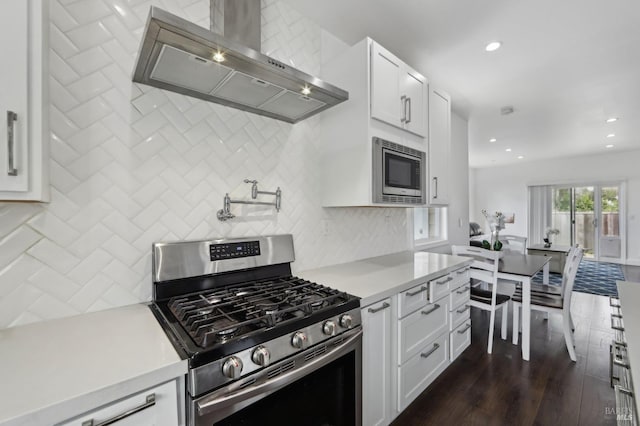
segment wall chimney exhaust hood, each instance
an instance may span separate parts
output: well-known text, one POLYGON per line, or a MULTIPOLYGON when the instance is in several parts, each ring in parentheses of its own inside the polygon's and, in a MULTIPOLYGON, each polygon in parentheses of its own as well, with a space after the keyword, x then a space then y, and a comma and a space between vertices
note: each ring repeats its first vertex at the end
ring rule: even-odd
POLYGON ((211 28, 215 25, 216 8, 213 2, 222 1, 224 21, 224 36, 207 29, 153 6, 150 11, 133 75, 133 81, 293 123, 300 121, 348 99, 348 92, 260 53, 260 0, 211 0, 211 28))

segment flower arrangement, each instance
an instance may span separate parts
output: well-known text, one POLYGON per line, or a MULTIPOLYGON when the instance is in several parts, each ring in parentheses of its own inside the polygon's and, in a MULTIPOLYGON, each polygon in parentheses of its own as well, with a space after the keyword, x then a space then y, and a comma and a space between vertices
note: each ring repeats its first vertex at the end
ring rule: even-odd
POLYGON ((483 209, 482 213, 485 217, 491 231, 491 242, 483 239, 483 248, 491 250, 500 251, 502 247, 502 243, 499 240, 499 231, 505 228, 505 217, 502 212, 496 212, 490 215, 487 211, 483 209))
POLYGON ((551 247, 551 243, 550 236, 553 235, 557 235, 561 232, 556 228, 552 228, 548 227, 545 231, 545 238, 543 239, 545 243, 544 247, 547 248, 551 247))

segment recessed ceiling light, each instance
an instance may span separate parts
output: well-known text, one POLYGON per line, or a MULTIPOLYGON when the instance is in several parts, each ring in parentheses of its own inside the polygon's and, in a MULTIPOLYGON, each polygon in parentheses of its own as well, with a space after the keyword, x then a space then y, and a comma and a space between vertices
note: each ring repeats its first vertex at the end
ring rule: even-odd
POLYGON ((617 121, 618 119, 617 117, 613 117, 606 120, 607 123, 611 123, 617 121))
POLYGON ((516 158, 518 159, 522 159, 525 157, 521 155, 516 158))
POLYGON ((497 141, 497 140, 496 138, 492 138, 488 140, 490 141, 488 142, 493 143, 497 141))
POLYGON ((501 46, 501 42, 497 41, 493 41, 486 45, 485 49, 487 52, 491 52, 496 50, 500 48, 501 46))
POLYGON ((607 138, 611 138, 615 137, 615 134, 613 133, 611 133, 606 136, 607 138))
POLYGON ((613 144, 609 144, 605 146, 605 148, 609 148, 607 149, 612 148, 615 146, 613 144))
POLYGON ((506 148, 505 150, 506 152, 510 152, 513 150, 510 148, 506 148))

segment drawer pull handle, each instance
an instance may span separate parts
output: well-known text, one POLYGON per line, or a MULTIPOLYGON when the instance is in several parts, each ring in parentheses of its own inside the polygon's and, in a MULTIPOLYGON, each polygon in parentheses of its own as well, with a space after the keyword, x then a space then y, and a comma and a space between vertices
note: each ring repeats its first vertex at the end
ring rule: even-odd
POLYGON ((448 278, 442 281, 436 281, 436 284, 439 285, 443 285, 453 280, 453 278, 452 277, 448 277, 448 278))
POLYGON ((470 309, 470 305, 466 305, 462 308, 457 310, 456 312, 458 313, 462 313, 470 309))
POLYGON ((106 426, 114 423, 121 420, 155 405, 156 403, 156 399, 155 392, 146 396, 146 402, 132 409, 115 416, 102 422, 98 423, 94 423, 94 419, 87 420, 82 423, 81 426, 106 426))
POLYGON ((459 271, 456 271, 456 273, 460 275, 465 273, 470 270, 468 269, 470 268, 466 268, 459 271))
POLYGON ((18 176, 18 171, 16 167, 15 169, 14 144, 15 143, 14 138, 15 134, 14 129, 14 124, 18 117, 16 113, 12 111, 7 111, 7 150, 8 165, 7 174, 10 176, 18 176))
POLYGON ((616 314, 612 313, 611 316, 613 318, 617 318, 619 319, 623 317, 622 315, 618 314, 616 314))
POLYGON ((461 294, 465 293, 470 290, 470 287, 466 287, 460 290, 456 291, 456 294, 461 294))
POLYGON ((420 312, 424 315, 428 315, 432 313, 441 307, 439 304, 435 304, 432 309, 431 309, 428 311, 422 311, 420 312))
POLYGON ((466 326, 462 329, 457 331, 457 333, 462 334, 464 334, 470 327, 471 329, 471 324, 466 324, 466 326))
POLYGON ((619 299, 614 297, 610 297, 610 306, 613 307, 620 307, 619 299))
POLYGON ((614 317, 611 317, 611 328, 615 330, 621 331, 625 331, 624 327, 616 325, 614 319, 614 317))
POLYGON ((422 358, 427 358, 435 352, 441 346, 437 343, 434 343, 432 349, 431 348, 428 352, 422 353, 420 354, 422 358))
POLYGON ((411 297, 419 294, 428 289, 426 288, 428 287, 423 286, 422 287, 414 292, 407 292, 406 295, 411 297))
POLYGON ((376 313, 390 307, 390 304, 385 302, 378 308, 369 308, 368 311, 370 313, 376 313))

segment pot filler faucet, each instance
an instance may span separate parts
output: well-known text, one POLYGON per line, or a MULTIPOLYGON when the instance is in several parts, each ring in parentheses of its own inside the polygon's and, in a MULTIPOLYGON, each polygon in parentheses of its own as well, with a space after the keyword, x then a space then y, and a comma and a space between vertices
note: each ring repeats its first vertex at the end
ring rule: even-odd
POLYGON ((230 211, 231 204, 241 204, 264 205, 268 205, 275 206, 277 212, 281 207, 281 189, 278 187, 275 192, 269 191, 262 191, 258 190, 258 181, 256 180, 244 179, 244 183, 252 183, 251 191, 251 195, 252 200, 234 200, 231 199, 228 193, 226 193, 223 202, 223 208, 217 212, 217 218, 221 221, 225 221, 236 217, 230 211), (275 201, 273 202, 255 201, 259 194, 266 195, 275 195, 275 201))

